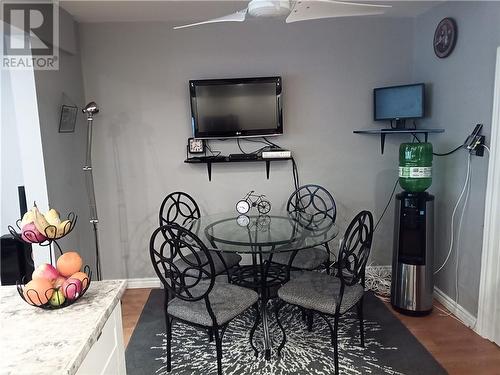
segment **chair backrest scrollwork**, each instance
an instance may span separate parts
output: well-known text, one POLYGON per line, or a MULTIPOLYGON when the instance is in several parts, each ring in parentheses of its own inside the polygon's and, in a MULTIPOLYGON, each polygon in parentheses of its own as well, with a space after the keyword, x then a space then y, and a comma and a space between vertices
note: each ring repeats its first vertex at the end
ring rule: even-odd
POLYGON ((168 290, 172 297, 176 297, 188 301, 195 301, 207 298, 215 282, 215 273, 214 264, 210 252, 202 242, 195 234, 175 223, 168 223, 156 229, 151 236, 150 245, 150 255, 154 270, 164 286, 168 290))
POLYGON ((194 199, 187 193, 177 191, 167 195, 160 206, 159 217, 159 225, 161 226, 170 223, 176 223, 184 227, 188 227, 191 222, 200 218, 201 214, 198 206, 194 199))
POLYGON ((340 249, 338 259, 338 270, 337 275, 341 280, 343 285, 351 286, 360 282, 364 287, 365 270, 371 248, 373 235, 373 217, 370 211, 361 211, 353 219, 346 230, 340 249))
POLYGON ((329 227, 334 223, 335 223, 337 212, 335 201, 331 194, 324 187, 313 184, 300 186, 289 198, 287 204, 287 211, 295 216, 299 216, 298 221, 307 224, 306 227, 316 230, 329 227), (299 217, 303 214, 303 217, 299 217))

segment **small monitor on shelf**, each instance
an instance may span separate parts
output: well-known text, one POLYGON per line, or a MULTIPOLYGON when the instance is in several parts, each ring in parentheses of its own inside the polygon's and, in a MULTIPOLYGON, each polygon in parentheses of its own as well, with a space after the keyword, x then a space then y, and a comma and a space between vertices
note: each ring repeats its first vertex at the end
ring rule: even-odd
POLYGON ((424 117, 425 111, 425 86, 423 83, 415 84, 376 88, 374 90, 374 121, 390 121, 397 128, 404 128, 405 121, 408 119, 418 119, 424 117))

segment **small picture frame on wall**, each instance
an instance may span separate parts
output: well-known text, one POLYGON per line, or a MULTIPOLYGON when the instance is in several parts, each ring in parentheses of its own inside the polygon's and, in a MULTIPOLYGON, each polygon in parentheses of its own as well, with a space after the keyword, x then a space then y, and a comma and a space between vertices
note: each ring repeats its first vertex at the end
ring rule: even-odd
POLYGON ((74 133, 78 111, 78 108, 75 106, 62 105, 61 110, 60 120, 59 127, 59 133, 74 133))

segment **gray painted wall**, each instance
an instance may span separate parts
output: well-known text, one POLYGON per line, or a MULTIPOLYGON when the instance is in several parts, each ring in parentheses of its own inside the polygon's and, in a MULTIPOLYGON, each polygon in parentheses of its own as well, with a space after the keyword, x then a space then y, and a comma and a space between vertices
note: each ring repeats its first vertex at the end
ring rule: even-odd
MULTIPOLYGON (((272 164, 270 180, 266 180, 264 166, 254 164, 213 166, 213 182, 208 182, 206 168, 184 164, 186 139, 190 136, 190 114, 187 81, 195 78, 282 75, 284 84, 285 134, 275 141, 294 152, 302 183, 319 183, 330 189, 338 202, 342 228, 357 210, 370 209, 378 218, 387 200, 397 175, 398 144, 408 138, 388 138, 385 155, 380 155, 379 138, 351 134, 354 129, 375 127, 372 121, 372 88, 383 85, 405 83, 412 79, 413 21, 407 19, 357 18, 317 21, 287 25, 269 21, 257 21, 240 24, 211 25, 203 28, 173 31, 170 24, 158 23, 85 24, 80 27, 86 100, 96 100, 102 111, 95 118, 95 141, 94 164, 97 200, 100 219, 103 272, 104 278, 153 276, 148 253, 148 239, 156 224, 159 205, 165 194, 178 189, 191 193, 199 203, 203 212, 215 213, 234 210, 234 203, 251 189, 267 194, 276 207, 283 205, 293 188, 290 163, 272 164)), ((374 263, 389 264, 392 254, 392 215, 390 209, 376 234, 372 259, 374 263)), ((230 141, 213 145, 225 153, 237 152, 236 144, 230 141)), ((244 143, 248 151, 254 146, 244 143)))
POLYGON ((41 133, 49 202, 50 206, 60 211, 61 215, 65 215, 72 210, 79 216, 77 225, 72 233, 60 241, 63 251, 71 249, 78 251, 83 258, 85 263, 93 267, 94 263, 94 255, 92 231, 88 220, 89 212, 84 177, 82 169, 85 158, 86 136, 86 120, 80 109, 85 105, 81 64, 81 58, 79 50, 76 24, 68 13, 60 8, 60 22, 61 44, 65 50, 60 50, 59 71, 35 71, 35 77, 40 125, 41 133), (74 133, 58 133, 61 108, 62 104, 79 106, 78 117, 74 133))
MULTIPOLYGON (((422 122, 427 126, 444 128, 446 132, 443 136, 433 137, 431 141, 438 152, 445 152, 462 143, 476 123, 483 123, 488 145, 491 126, 496 50, 500 43, 500 2, 448 2, 429 11, 416 19, 414 39, 415 50, 414 63, 414 80, 429 83, 431 88, 431 117, 422 122), (438 22, 445 17, 454 17, 459 29, 457 46, 452 56, 442 60, 435 57, 432 45, 433 33, 438 22)), ((484 158, 472 157, 472 187, 461 236, 458 279, 459 291, 459 304, 475 315, 477 310, 486 182, 488 159, 484 158)), ((436 195, 436 224, 437 242, 435 260, 436 266, 442 263, 448 251, 450 238, 450 216, 465 180, 466 152, 462 151, 447 157, 435 158, 432 192, 436 195)), ((455 295, 455 260, 455 250, 446 267, 436 278, 436 285, 451 297, 455 295)), ((460 219, 457 213, 455 223, 460 219)))

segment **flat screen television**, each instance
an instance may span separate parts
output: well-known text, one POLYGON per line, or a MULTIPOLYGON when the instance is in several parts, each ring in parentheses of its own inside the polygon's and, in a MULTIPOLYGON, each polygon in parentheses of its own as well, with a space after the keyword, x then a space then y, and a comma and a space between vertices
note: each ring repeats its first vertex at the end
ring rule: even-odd
POLYGON ((282 99, 281 101, 282 87, 281 77, 261 77, 253 78, 217 79, 203 80, 189 80, 193 134, 195 138, 224 138, 270 136, 283 134, 282 99))
POLYGON ((416 84, 376 88, 374 90, 374 121, 393 120, 415 119, 424 117, 424 105, 425 85, 422 83, 416 84))

